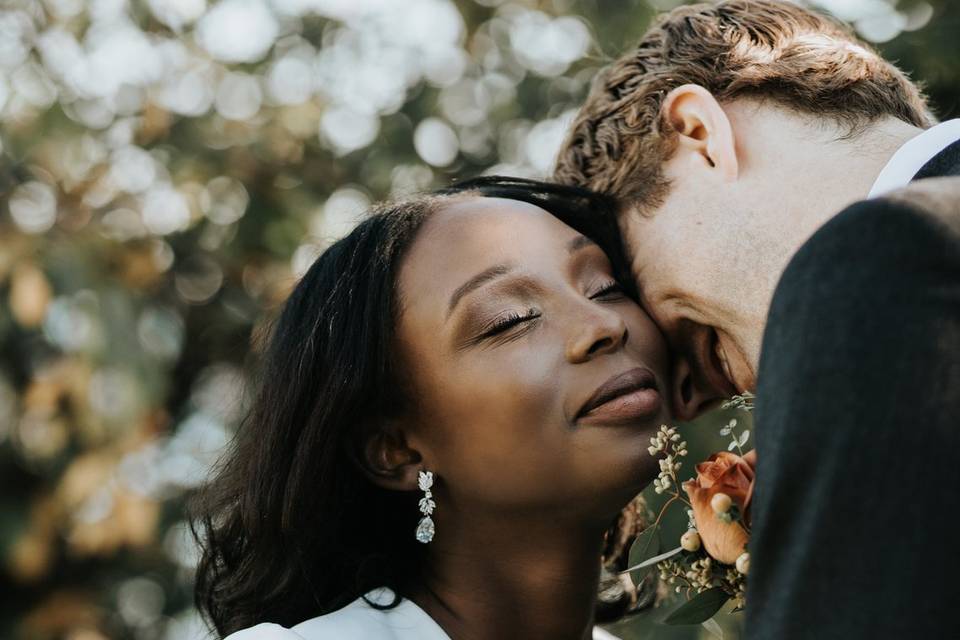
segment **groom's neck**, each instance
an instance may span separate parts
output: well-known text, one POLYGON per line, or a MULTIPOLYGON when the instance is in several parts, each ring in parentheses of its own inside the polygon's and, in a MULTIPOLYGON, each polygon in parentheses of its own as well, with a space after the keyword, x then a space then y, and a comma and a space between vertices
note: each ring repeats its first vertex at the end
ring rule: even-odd
POLYGON ((837 213, 855 202, 866 198, 882 170, 902 146, 909 140, 921 133, 921 129, 892 117, 876 120, 851 137, 832 131, 827 135, 796 138, 788 170, 800 182, 808 205, 802 207, 801 213, 806 219, 802 226, 813 231, 821 226, 837 213))
MULTIPOLYGON (((776 280, 789 259, 809 237, 834 216, 853 203, 866 198, 882 170, 904 143, 922 132, 920 128, 891 117, 877 119, 851 134, 848 125, 821 117, 801 115, 788 110, 741 101, 727 105, 725 109, 736 134, 740 171, 724 209, 733 212, 734 218, 739 211, 749 222, 752 234, 743 234, 743 241, 752 243, 752 237, 764 237, 769 256, 757 256, 753 262, 776 280)), ((753 283, 772 294, 772 283, 753 283)), ((754 255, 761 249, 752 245, 744 248, 754 255)))

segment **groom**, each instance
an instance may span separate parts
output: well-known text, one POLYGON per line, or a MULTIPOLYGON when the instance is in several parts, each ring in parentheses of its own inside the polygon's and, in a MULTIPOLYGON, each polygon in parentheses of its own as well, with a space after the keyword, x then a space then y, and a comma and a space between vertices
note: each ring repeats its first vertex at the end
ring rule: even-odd
POLYGON ((956 637, 960 604, 960 549, 957 545, 957 496, 960 491, 960 120, 936 124, 919 90, 900 71, 831 20, 791 4, 760 0, 732 0, 677 8, 653 25, 636 48, 605 69, 581 110, 558 160, 557 179, 615 194, 623 203, 619 223, 644 303, 679 355, 673 401, 680 419, 692 418, 734 391, 755 390, 758 464, 747 613, 747 637, 767 639, 930 638, 956 637))

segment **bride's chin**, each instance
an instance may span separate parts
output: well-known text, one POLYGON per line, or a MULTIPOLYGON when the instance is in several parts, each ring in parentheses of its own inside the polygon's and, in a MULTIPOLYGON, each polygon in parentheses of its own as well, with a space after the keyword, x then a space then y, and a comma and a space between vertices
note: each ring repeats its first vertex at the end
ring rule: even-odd
MULTIPOLYGON (((598 462, 595 473, 603 473, 604 478, 595 478, 591 484, 594 488, 582 496, 585 508, 601 519, 605 517, 614 517, 648 487, 657 477, 660 471, 658 459, 647 452, 650 443, 647 435, 643 444, 632 456, 615 461, 609 459, 604 462, 598 462)), ((632 445, 623 445, 632 449, 632 445)))
POLYGON ((650 459, 654 468, 637 476, 636 481, 624 486, 618 497, 619 506, 618 511, 627 506, 648 487, 651 485, 658 475, 658 463, 652 456, 650 459))
POLYGON ((646 489, 658 476, 660 471, 659 466, 659 459, 644 451, 643 455, 643 459, 638 462, 638 467, 634 482, 628 487, 634 494, 639 493, 646 489))

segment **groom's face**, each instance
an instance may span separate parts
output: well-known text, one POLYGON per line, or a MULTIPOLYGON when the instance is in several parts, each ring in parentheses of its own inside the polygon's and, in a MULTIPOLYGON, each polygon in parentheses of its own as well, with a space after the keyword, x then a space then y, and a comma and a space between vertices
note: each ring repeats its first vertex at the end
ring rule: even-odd
POLYGON ((835 210, 825 192, 810 188, 809 181, 797 180, 805 168, 821 161, 833 132, 810 126, 808 120, 783 107, 749 99, 720 102, 703 87, 688 84, 674 89, 663 102, 662 115, 674 137, 670 155, 659 167, 666 195, 653 202, 623 201, 618 220, 643 305, 666 336, 674 358, 674 414, 681 419, 691 419, 712 406, 721 395, 754 390, 766 315, 778 280, 790 257, 819 224, 810 211, 835 210), (813 135, 825 135, 824 141, 809 139, 813 135))
POLYGON ((800 209, 817 200, 817 195, 806 192, 791 173, 793 165, 784 162, 784 154, 796 147, 795 137, 806 131, 803 122, 785 110, 749 101, 720 104, 704 89, 695 86, 677 88, 665 104, 664 111, 678 133, 674 153, 660 166, 668 187, 666 196, 653 206, 627 203, 621 210, 619 222, 643 304, 665 334, 675 358, 674 404, 676 416, 689 419, 706 410, 720 396, 754 389, 767 312, 778 278, 795 247, 800 209))
POLYGON ((760 189, 748 177, 735 181, 725 180, 702 155, 681 150, 663 166, 671 188, 664 201, 656 209, 628 207, 621 213, 620 224, 644 306, 665 334, 675 357, 674 406, 678 416, 689 420, 716 403, 717 398, 753 389, 765 319, 778 271, 769 267, 782 247, 773 239, 784 234, 775 228, 778 218, 765 212, 774 196, 760 189))
POLYGON ((691 419, 734 393, 754 388, 754 354, 760 350, 753 337, 762 333, 762 320, 758 328, 741 306, 749 303, 752 293, 737 272, 742 265, 742 258, 714 222, 707 208, 679 202, 682 198, 670 197, 663 210, 644 216, 629 210, 622 214, 621 225, 643 305, 667 337, 674 359, 673 403, 676 415, 682 419, 691 419))

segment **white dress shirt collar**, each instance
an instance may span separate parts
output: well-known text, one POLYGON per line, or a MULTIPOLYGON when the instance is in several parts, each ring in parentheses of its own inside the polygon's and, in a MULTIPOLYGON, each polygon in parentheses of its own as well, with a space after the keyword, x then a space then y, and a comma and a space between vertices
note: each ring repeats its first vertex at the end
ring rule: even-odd
POLYGON ((868 198, 877 197, 907 185, 926 163, 951 144, 960 139, 960 119, 953 119, 941 123, 924 131, 908 141, 895 152, 878 176, 869 193, 868 198))

